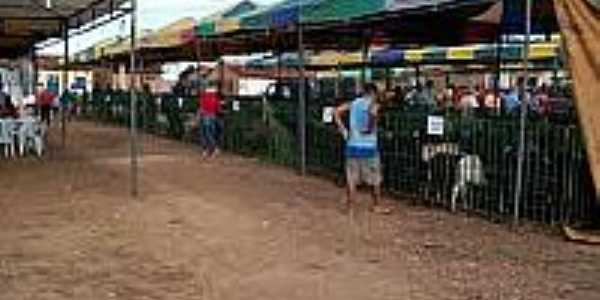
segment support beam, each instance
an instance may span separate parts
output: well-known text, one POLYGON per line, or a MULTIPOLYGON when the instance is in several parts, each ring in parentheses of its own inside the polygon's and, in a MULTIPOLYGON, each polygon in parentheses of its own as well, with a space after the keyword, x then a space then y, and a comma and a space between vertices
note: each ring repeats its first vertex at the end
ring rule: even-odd
POLYGON ((218 61, 218 79, 219 83, 218 86, 218 94, 222 97, 224 97, 225 81, 225 64, 224 60, 221 55, 218 61))
POLYGON ((421 71, 420 66, 419 64, 415 64, 415 79, 416 79, 415 83, 415 87, 421 86, 421 71))
POLYGON ((67 22, 65 22, 63 28, 64 50, 63 78, 63 82, 62 95, 63 98, 60 104, 61 126, 61 144, 63 148, 66 146, 66 115, 68 107, 66 105, 67 101, 69 101, 68 96, 69 89, 68 85, 69 81, 69 44, 69 28, 67 22))
POLYGON ((139 152, 137 130, 137 97, 135 89, 135 84, 136 80, 135 76, 136 72, 136 49, 137 13, 137 0, 131 0, 132 11, 131 12, 131 28, 130 36, 131 40, 130 63, 130 121, 130 150, 131 168, 130 172, 131 182, 131 195, 136 198, 139 194, 138 169, 138 156, 139 152))
POLYGON ((302 2, 299 3, 298 10, 298 23, 297 27, 298 35, 298 46, 299 68, 299 74, 300 76, 298 92, 299 101, 298 106, 298 132, 300 161, 299 159, 300 174, 305 177, 306 173, 307 155, 306 117, 306 92, 305 60, 304 37, 302 19, 302 2))
MULTIPOLYGON (((499 34, 496 41, 495 62, 495 67, 494 71, 495 75, 494 82, 494 95, 495 99, 500 99, 500 87, 502 63, 501 57, 502 45, 503 37, 499 34)), ((504 110, 503 109, 502 104, 500 104, 500 111, 504 110)))
POLYGON ((526 4, 525 37, 523 55, 523 70, 524 70, 522 86, 521 87, 521 104, 520 127, 520 131, 519 148, 517 168, 517 174, 514 199, 514 225, 518 224, 520 216, 520 204, 524 188, 523 182, 524 176, 525 155, 526 147, 526 124, 528 105, 530 100, 528 96, 527 89, 530 74, 529 73, 529 56, 531 33, 532 0, 526 0, 525 6, 526 4))
POLYGON ((341 67, 339 63, 338 63, 335 68, 335 90, 336 104, 338 104, 337 102, 342 96, 342 88, 341 84, 342 82, 341 71, 341 67))
POLYGON ((365 35, 362 42, 361 51, 362 58, 361 65, 362 63, 361 72, 361 84, 363 87, 366 83, 367 81, 367 75, 368 63, 367 65, 368 59, 370 45, 370 41, 369 38, 365 35))
MULTIPOLYGON (((37 48, 33 47, 32 46, 31 53, 31 58, 33 66, 32 87, 31 94, 37 96, 37 87, 39 75, 39 65, 37 52, 37 48)), ((36 114, 40 119, 41 121, 41 105, 40 101, 35 100, 36 108, 36 114)))

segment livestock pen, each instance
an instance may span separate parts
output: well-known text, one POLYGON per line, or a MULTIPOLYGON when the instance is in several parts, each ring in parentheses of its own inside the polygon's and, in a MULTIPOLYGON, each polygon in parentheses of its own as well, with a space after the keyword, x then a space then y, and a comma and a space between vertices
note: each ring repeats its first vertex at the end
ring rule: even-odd
MULTIPOLYGON (((493 221, 511 220, 517 210, 521 219, 552 225, 591 221, 596 213, 595 196, 583 140, 577 122, 556 122, 546 119, 530 119, 527 128, 524 193, 517 204, 514 199, 519 127, 518 119, 510 115, 463 114, 451 111, 428 111, 403 107, 389 107, 385 111, 379 125, 380 147, 384 169, 384 188, 387 193, 400 199, 410 199, 413 203, 451 209, 454 205, 466 213, 478 215, 493 221), (443 133, 435 136, 428 133, 428 118, 436 115, 444 120, 443 133), (479 164, 470 165, 473 160, 479 164)), ((232 153, 258 158, 266 162, 293 168, 298 168, 297 117, 296 103, 292 101, 240 101, 229 98, 224 119, 222 147, 232 153)), ((332 123, 323 122, 323 109, 335 104, 333 100, 311 101, 307 109, 307 169, 312 174, 326 177, 342 184, 344 171, 343 142, 332 123)), ((139 115, 138 126, 149 134, 159 134, 185 141, 195 141, 197 135, 193 126, 197 104, 194 97, 181 97, 173 95, 144 95, 139 115)), ((128 125, 127 95, 112 92, 108 93, 96 91, 86 110, 86 116, 106 122, 128 125)))

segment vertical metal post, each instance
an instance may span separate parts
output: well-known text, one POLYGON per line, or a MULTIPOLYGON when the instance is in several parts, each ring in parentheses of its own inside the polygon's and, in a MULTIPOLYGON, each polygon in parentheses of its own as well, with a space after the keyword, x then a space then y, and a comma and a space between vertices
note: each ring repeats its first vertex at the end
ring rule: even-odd
POLYGON ((363 88, 367 81, 367 74, 368 64, 367 66, 370 43, 369 40, 366 36, 363 38, 361 50, 361 66, 362 64, 361 71, 361 86, 362 84, 363 88))
POLYGON ((63 84, 62 93, 63 101, 59 101, 61 118, 61 144, 63 148, 66 146, 66 120, 65 116, 66 112, 66 108, 64 104, 68 101, 67 97, 69 78, 68 79, 69 71, 69 22, 67 18, 64 23, 63 27, 64 49, 64 54, 63 77, 63 84))
MULTIPOLYGON (((31 55, 32 57, 33 70, 31 94, 35 96, 37 95, 37 89, 39 77, 39 66, 38 61, 37 48, 33 46, 31 55)), ((38 101, 36 101, 36 107, 37 115, 40 119, 41 121, 41 103, 38 101)))
POLYGON ((279 49, 277 52, 277 84, 280 84, 282 80, 282 50, 279 49))
POLYGON ((147 122, 148 124, 147 107, 148 103, 147 103, 149 95, 145 95, 145 84, 144 80, 145 72, 145 63, 143 57, 139 56, 139 70, 138 74, 139 80, 139 91, 142 96, 142 101, 141 106, 142 114, 141 118, 142 122, 142 127, 143 129, 140 134, 141 136, 141 140, 144 141, 146 133, 148 130, 147 122))
POLYGON ((391 70, 390 67, 386 67, 385 70, 385 84, 386 92, 389 92, 392 88, 391 74, 391 70))
MULTIPOLYGON (((496 59, 495 63, 495 67, 494 90, 494 94, 495 100, 494 103, 497 104, 496 99, 500 99, 500 88, 501 72, 501 68, 502 64, 501 63, 502 39, 501 34, 498 34, 496 41, 495 59, 496 59)), ((498 113, 503 109, 500 104, 500 111, 495 112, 498 113)))
POLYGON ((558 56, 553 59, 553 76, 552 74, 553 80, 552 78, 553 84, 552 89, 554 89, 558 87, 559 80, 558 73, 560 69, 560 63, 559 58, 558 56))
POLYGON ((517 170, 517 174, 515 190, 514 209, 514 221, 515 225, 518 224, 520 213, 520 202, 523 190, 524 165, 525 161, 526 126, 526 122, 528 106, 527 87, 529 79, 529 51, 531 35, 531 16, 532 0, 526 0, 526 10, 525 33, 523 56, 523 71, 524 69, 523 80, 521 90, 521 104, 520 127, 520 133, 519 148, 517 170))
POLYGON ((135 88, 135 84, 136 80, 135 76, 136 70, 136 41, 137 19, 137 0, 131 0, 131 16, 130 14, 131 22, 131 28, 130 36, 131 40, 130 63, 130 140, 130 150, 131 168, 130 172, 131 182, 131 194, 133 197, 137 197, 139 193, 138 186, 138 153, 137 120, 137 100, 135 88))
POLYGON ((415 64, 415 86, 420 86, 420 82, 421 72, 420 66, 419 64, 415 64))
POLYGON ((299 93, 298 130, 300 150, 300 174, 305 177, 306 174, 306 103, 306 93, 305 88, 306 88, 304 48, 302 17, 302 8, 303 2, 299 0, 298 11, 298 35, 299 69, 300 80, 299 87, 299 93))
POLYGON ((342 96, 341 83, 341 67, 339 63, 338 63, 335 68, 335 93, 336 101, 342 96))
POLYGON ((219 95, 222 97, 224 97, 225 93, 224 94, 225 86, 225 62, 223 58, 221 57, 220 56, 218 64, 219 68, 219 95))

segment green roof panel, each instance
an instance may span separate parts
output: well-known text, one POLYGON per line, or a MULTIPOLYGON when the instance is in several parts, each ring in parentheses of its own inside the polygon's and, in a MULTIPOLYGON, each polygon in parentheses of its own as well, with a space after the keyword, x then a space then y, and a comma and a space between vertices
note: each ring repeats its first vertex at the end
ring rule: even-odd
POLYGON ((342 21, 368 15, 379 13, 385 11, 387 7, 387 0, 327 0, 319 3, 319 4, 307 7, 303 13, 303 18, 304 22, 311 23, 338 21, 342 21))

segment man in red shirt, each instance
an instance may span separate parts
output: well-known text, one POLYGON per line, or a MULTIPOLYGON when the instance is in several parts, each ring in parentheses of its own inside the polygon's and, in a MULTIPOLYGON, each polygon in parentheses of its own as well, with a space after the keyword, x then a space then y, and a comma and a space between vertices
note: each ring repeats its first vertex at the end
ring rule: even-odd
POLYGON ((47 89, 43 89, 37 94, 36 98, 37 104, 41 109, 41 118, 42 122, 46 122, 49 127, 50 125, 50 114, 52 107, 52 105, 56 96, 56 95, 47 89))
POLYGON ((205 91, 200 92, 198 105, 199 109, 198 112, 201 122, 201 139, 204 150, 203 155, 206 157, 218 154, 218 115, 220 111, 221 98, 218 93, 215 84, 211 83, 205 91))

